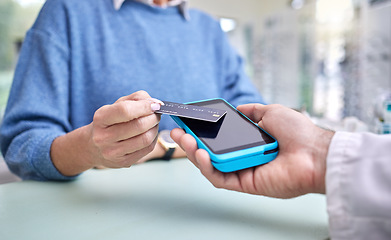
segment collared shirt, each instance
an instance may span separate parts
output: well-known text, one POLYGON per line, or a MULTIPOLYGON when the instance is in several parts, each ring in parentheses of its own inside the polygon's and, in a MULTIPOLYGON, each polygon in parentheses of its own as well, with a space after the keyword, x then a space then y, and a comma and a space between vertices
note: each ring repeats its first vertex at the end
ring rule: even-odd
MULTIPOLYGON (((163 6, 158 6, 164 8, 178 6, 179 9, 181 13, 186 20, 190 20, 190 17, 188 13, 187 0, 169 0, 166 5, 163 6)), ((113 0, 113 4, 115 9, 118 10, 120 9, 122 5, 126 0, 113 0)), ((151 6, 152 6, 156 7, 157 5, 152 1, 154 0, 134 0, 151 6)))

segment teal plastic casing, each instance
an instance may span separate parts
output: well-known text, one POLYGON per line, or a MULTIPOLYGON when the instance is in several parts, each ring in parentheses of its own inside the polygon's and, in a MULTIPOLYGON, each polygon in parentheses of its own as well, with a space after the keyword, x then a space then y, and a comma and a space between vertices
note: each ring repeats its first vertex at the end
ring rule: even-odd
MULTIPOLYGON (((189 104, 201 102, 205 102, 215 100, 222 100, 240 114, 246 118, 273 139, 276 140, 271 143, 253 147, 243 149, 221 154, 216 154, 182 121, 180 117, 175 116, 171 116, 174 121, 187 133, 193 136, 196 140, 199 148, 206 150, 208 152, 211 159, 211 162, 216 169, 222 172, 231 172, 256 166, 264 164, 269 162, 277 157, 278 153, 278 143, 275 138, 262 129, 243 114, 237 110, 233 106, 223 99, 219 98, 214 98, 200 101, 185 103, 189 104)), ((204 107, 208 107, 207 105, 204 107)))

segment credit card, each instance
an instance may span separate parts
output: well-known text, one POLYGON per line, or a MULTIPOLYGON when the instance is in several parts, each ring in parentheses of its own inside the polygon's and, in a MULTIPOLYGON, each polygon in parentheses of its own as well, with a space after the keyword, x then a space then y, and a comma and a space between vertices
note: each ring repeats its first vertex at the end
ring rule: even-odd
POLYGON ((176 102, 161 101, 165 104, 160 106, 160 110, 156 110, 155 113, 172 115, 176 116, 189 118, 206 121, 212 122, 216 122, 227 112, 224 110, 216 109, 205 107, 197 106, 186 104, 174 103, 176 102))

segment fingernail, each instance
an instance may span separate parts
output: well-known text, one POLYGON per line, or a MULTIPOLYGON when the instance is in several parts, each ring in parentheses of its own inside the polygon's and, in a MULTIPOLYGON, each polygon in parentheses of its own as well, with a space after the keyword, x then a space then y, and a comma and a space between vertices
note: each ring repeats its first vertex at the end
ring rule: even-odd
POLYGON ((152 111, 156 111, 159 110, 161 105, 158 103, 152 103, 151 106, 152 111))
POLYGON ((152 101, 152 102, 157 104, 164 105, 164 104, 161 100, 154 98, 149 98, 148 100, 152 101))

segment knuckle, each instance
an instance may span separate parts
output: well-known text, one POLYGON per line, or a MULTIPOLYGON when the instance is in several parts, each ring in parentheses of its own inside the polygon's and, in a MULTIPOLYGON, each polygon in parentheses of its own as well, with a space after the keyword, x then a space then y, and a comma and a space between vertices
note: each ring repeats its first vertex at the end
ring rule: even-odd
POLYGON ((114 145, 110 146, 107 145, 101 148, 100 147, 100 152, 103 158, 113 163, 118 161, 121 157, 121 150, 118 146, 114 145))
POLYGON ((277 109, 278 108, 283 108, 283 105, 279 104, 272 104, 271 106, 277 109))
POLYGON ((138 118, 134 120, 134 127, 139 130, 143 132, 146 130, 147 130, 147 124, 145 120, 145 118, 138 118))
POLYGON ((144 90, 140 90, 135 93, 138 97, 144 98, 148 98, 151 96, 144 90))
POLYGON ((103 149, 101 149, 101 154, 104 159, 109 160, 112 158, 112 150, 111 150, 107 148, 103 149))
POLYGON ((124 101, 117 103, 116 109, 117 113, 124 117, 128 121, 136 120, 134 112, 133 107, 130 106, 130 102, 132 101, 124 101))
POLYGON ((98 123, 102 121, 103 117, 103 111, 104 107, 102 107, 98 109, 94 114, 93 118, 93 122, 98 122, 98 123))
POLYGON ((99 146, 98 147, 103 145, 104 143, 104 137, 100 134, 94 134, 92 137, 92 141, 95 146, 99 146))
POLYGON ((123 164, 122 163, 122 168, 130 168, 133 164, 134 163, 128 162, 123 164))
POLYGON ((144 133, 141 136, 141 141, 143 145, 144 146, 148 146, 152 144, 155 138, 155 135, 151 132, 153 131, 148 131, 144 133))
POLYGON ((124 101, 128 99, 128 96, 123 96, 119 98, 114 102, 116 103, 124 101))
POLYGON ((119 149, 113 148, 106 148, 101 152, 103 157, 108 160, 112 162, 117 162, 120 157, 120 153, 119 149))
POLYGON ((215 182, 212 182, 212 184, 215 188, 220 189, 223 187, 219 184, 215 182))
POLYGON ((124 115, 128 117, 131 115, 131 111, 130 113, 128 106, 127 108, 127 103, 126 101, 122 101, 117 103, 116 104, 116 108, 117 108, 116 110, 122 115, 124 115))
POLYGON ((155 144, 151 144, 146 147, 146 152, 148 153, 152 152, 155 146, 155 144))
POLYGON ((109 144, 113 137, 112 135, 114 135, 109 131, 104 130, 106 129, 95 129, 92 131, 94 131, 91 138, 93 144, 98 147, 101 148, 109 144))
POLYGON ((126 157, 123 157, 117 164, 118 167, 121 168, 128 168, 133 164, 133 160, 126 157))

